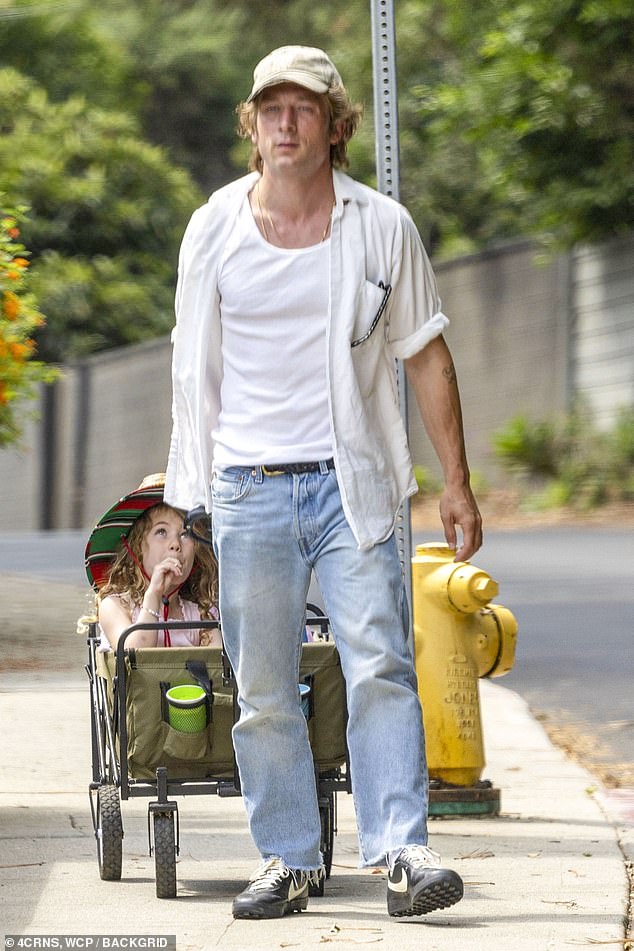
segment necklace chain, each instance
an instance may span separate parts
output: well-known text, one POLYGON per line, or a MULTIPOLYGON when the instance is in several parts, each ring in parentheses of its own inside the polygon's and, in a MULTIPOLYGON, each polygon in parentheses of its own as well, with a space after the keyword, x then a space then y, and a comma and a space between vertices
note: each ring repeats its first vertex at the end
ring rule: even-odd
MULTIPOLYGON (((256 187, 256 201, 260 219, 265 238, 267 242, 271 243, 268 230, 266 226, 266 218, 271 228, 278 240, 283 244, 283 241, 268 209, 261 205, 260 194, 260 181, 256 187)), ((332 212, 336 203, 334 199, 332 204, 325 227, 320 239, 319 243, 323 243, 326 239, 331 224, 332 212)))

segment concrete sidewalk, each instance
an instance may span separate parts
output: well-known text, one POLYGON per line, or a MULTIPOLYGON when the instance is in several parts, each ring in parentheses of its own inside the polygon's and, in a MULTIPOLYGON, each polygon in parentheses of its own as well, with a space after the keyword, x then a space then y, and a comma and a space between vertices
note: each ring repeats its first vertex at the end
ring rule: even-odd
POLYGON ((99 877, 87 790, 90 774, 88 687, 76 679, 36 677, 31 691, 28 675, 5 675, 0 694, 2 777, 0 785, 0 823, 3 933, 25 935, 176 934, 178 950, 210 948, 268 951, 284 948, 372 945, 396 951, 485 951, 564 951, 575 946, 599 945, 623 949, 628 882, 616 824, 606 811, 591 775, 555 750, 518 695, 493 683, 481 683, 481 696, 487 765, 484 776, 502 791, 502 815, 491 818, 431 819, 431 844, 465 880, 465 899, 449 910, 413 919, 390 919, 385 912, 386 880, 384 870, 358 870, 352 797, 339 794, 333 869, 323 898, 311 898, 307 912, 271 922, 233 921, 230 902, 259 860, 247 832, 241 800, 190 796, 179 799, 181 854, 177 865, 178 899, 161 901, 155 897, 154 866, 147 853, 147 799, 122 803, 125 832, 122 882, 102 882, 99 877))

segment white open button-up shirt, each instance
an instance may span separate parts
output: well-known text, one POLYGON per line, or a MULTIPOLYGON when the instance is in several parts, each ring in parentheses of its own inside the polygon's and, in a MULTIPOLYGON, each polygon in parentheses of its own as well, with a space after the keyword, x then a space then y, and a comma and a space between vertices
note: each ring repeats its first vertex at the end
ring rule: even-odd
MULTIPOLYGON (((393 529, 399 506, 416 488, 404 425, 400 415, 395 360, 411 357, 446 328, 433 272, 417 230, 408 212, 399 204, 334 169, 333 176, 336 200, 330 239, 330 282, 328 335, 328 395, 334 460, 345 514, 362 550, 386 539, 393 529)), ((234 225, 240 206, 259 177, 254 172, 218 190, 191 218, 181 246, 176 303, 176 325, 173 332, 173 423, 164 494, 166 502, 187 511, 201 504, 211 513, 210 485, 214 450, 212 437, 220 407, 220 385, 222 378, 221 318, 217 276, 224 255, 235 238, 234 225)))

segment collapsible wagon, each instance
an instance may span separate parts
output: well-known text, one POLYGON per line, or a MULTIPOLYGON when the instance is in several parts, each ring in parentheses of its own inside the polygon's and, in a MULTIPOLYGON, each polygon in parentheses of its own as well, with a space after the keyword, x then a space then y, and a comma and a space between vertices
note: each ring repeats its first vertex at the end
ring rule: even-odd
MULTIPOLYGON (((90 800, 101 879, 112 881, 121 879, 124 835, 121 802, 135 797, 148 797, 148 842, 155 861, 157 897, 172 898, 177 894, 176 867, 180 836, 178 804, 174 797, 196 795, 240 796, 240 779, 234 756, 231 734, 238 715, 235 682, 223 649, 210 647, 126 648, 126 639, 134 630, 159 628, 154 624, 136 624, 124 631, 115 652, 99 652, 98 623, 91 619, 86 622, 91 709, 92 773, 90 800), (193 725, 178 718, 168 696, 170 688, 183 685, 200 686, 205 694, 193 725)), ((337 650, 330 636, 328 618, 309 605, 307 625, 316 633, 313 641, 303 644, 298 683, 310 686, 305 711, 314 761, 321 822, 321 845, 327 879, 331 871, 336 820, 336 792, 350 790, 345 733, 347 719, 344 683, 337 650)), ((311 887, 311 895, 323 895, 324 880, 311 887)), ((218 627, 218 621, 196 622, 201 629, 218 627)), ((170 622, 170 629, 191 627, 191 622, 170 622)))

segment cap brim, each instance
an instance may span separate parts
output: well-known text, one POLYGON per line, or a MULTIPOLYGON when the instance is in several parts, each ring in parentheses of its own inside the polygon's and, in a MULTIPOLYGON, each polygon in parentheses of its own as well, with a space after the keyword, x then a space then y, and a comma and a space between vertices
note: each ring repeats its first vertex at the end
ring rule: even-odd
POLYGON ((313 92, 319 94, 327 93, 329 88, 328 84, 318 79, 311 73, 295 69, 284 69, 270 76, 264 81, 255 84, 246 102, 251 102, 266 88, 284 83, 294 83, 308 89, 313 92))

